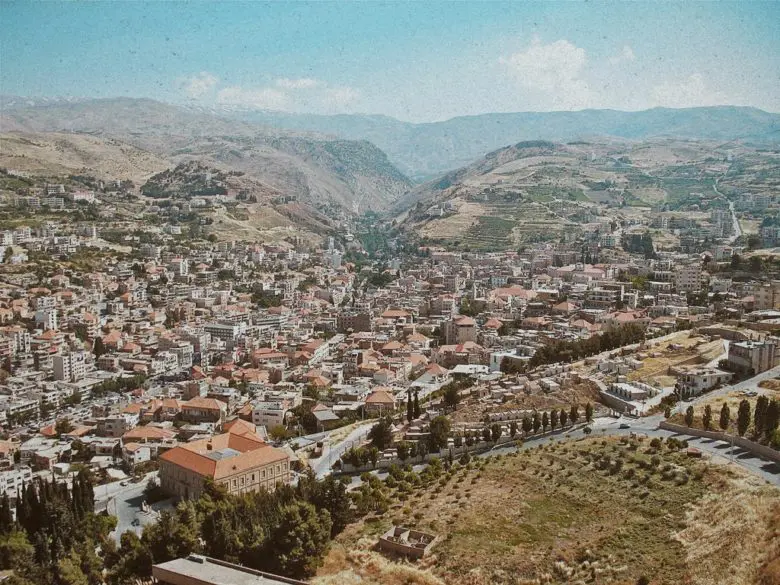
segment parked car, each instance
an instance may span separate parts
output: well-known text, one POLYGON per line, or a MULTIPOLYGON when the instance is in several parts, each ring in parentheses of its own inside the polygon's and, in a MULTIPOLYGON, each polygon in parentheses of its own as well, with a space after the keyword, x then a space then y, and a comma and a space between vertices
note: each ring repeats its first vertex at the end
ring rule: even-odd
POLYGON ((619 425, 619 429, 627 429, 631 428, 629 424, 625 423, 623 423, 619 425))

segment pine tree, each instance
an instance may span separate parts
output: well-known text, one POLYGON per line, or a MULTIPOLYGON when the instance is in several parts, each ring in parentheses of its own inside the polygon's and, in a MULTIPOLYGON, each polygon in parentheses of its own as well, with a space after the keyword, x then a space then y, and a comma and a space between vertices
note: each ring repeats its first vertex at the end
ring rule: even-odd
POLYGON ((547 426, 548 427, 550 423, 548 413, 544 412, 542 416, 542 428, 545 433, 546 431, 547 426))
POLYGON ((531 431, 532 427, 531 419, 527 416, 524 416, 522 420, 522 429, 525 435, 526 435, 531 431))
POLYGON ((593 414, 593 408, 591 404, 592 403, 587 403, 585 407, 585 416, 586 420, 588 423, 592 422, 593 414))
POLYGON ((554 429, 558 426, 559 418, 558 411, 556 410, 552 410, 550 414, 550 422, 551 430, 556 430, 554 429))
POLYGON ((569 416, 566 410, 565 409, 561 409, 559 416, 561 427, 565 427, 569 416))
POLYGON ((570 419, 572 424, 576 424, 579 418, 579 416, 578 405, 575 404, 571 406, 571 407, 569 415, 569 419, 570 419))
POLYGON ((534 412, 532 424, 534 433, 537 433, 541 425, 540 417, 538 412, 534 412))

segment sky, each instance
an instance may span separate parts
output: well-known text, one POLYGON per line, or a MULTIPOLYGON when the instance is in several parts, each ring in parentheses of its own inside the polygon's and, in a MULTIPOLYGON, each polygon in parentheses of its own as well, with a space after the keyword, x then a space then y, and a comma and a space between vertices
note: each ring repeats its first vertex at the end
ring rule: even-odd
POLYGON ((383 114, 407 121, 425 122, 492 112, 575 110, 594 108, 629 110, 739 104, 780 113, 780 2, 485 2, 218 2, 22 2, 0 1, 0 90, 1 94, 36 97, 140 97, 212 107, 245 107, 315 114, 359 113, 383 114))

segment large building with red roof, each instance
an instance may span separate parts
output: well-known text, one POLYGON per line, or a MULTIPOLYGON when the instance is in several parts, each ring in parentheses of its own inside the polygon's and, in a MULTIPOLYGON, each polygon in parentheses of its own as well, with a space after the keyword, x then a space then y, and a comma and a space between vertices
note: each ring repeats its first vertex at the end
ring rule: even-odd
POLYGON ((208 438, 184 444, 169 450, 160 456, 160 485, 167 493, 183 499, 197 499, 202 494, 206 480, 211 480, 231 494, 241 494, 265 489, 271 491, 279 484, 287 484, 290 479, 290 463, 288 454, 283 450, 272 447, 251 433, 228 432, 208 438))

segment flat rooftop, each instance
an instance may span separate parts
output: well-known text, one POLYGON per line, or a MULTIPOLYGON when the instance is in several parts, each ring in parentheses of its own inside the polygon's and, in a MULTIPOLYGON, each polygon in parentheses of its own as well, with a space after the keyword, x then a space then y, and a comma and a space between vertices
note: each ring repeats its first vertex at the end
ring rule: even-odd
POLYGON ((230 563, 198 555, 190 555, 189 557, 176 559, 165 563, 158 564, 153 566, 153 577, 163 584, 168 585, 308 585, 304 582, 258 571, 230 563))

